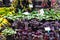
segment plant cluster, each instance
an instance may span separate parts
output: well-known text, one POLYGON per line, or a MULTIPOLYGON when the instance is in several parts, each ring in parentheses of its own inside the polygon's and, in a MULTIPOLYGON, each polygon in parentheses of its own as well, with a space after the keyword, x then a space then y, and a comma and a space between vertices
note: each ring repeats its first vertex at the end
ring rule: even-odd
POLYGON ((2 34, 6 36, 16 34, 16 30, 15 32, 12 28, 6 27, 2 32, 2 34))
MULTIPOLYGON (((2 34, 6 36, 13 35, 13 37, 15 40, 19 39, 17 40, 21 39, 20 36, 21 38, 22 36, 22 40, 24 36, 26 40, 27 39, 32 36, 34 39, 35 36, 39 37, 38 34, 40 35, 41 34, 42 36, 46 34, 44 33, 47 33, 44 28, 46 27, 50 27, 51 28, 51 32, 55 33, 55 31, 57 31, 59 32, 60 27, 59 23, 60 25, 60 13, 59 12, 55 12, 54 9, 46 10, 48 9, 43 9, 44 11, 44 13, 42 14, 37 11, 32 11, 31 13, 27 12, 23 12, 23 9, 21 12, 20 8, 18 13, 15 13, 15 11, 8 8, 2 8, 0 14, 1 12, 0 17, 1 15, 0 20, 0 31, 3 27, 2 34), (6 29, 3 28, 4 26, 5 28, 6 29), (10 27, 7 27, 8 26, 10 27), (40 33, 40 32, 41 32, 42 33, 40 33), (35 33, 36 33, 36 34, 35 35, 35 33), (25 35, 26 35, 26 36, 25 37, 25 35)), ((55 35, 54 35, 55 37, 57 36, 55 35)), ((30 39, 32 39, 31 37, 30 39)), ((58 32, 56 32, 56 33, 57 33, 58 32)), ((50 36, 49 35, 49 37, 50 37, 50 36)))
MULTIPOLYGON (((59 23, 60 25, 60 21, 59 20, 53 21, 55 20, 50 20, 46 21, 48 20, 43 20, 39 21, 38 19, 32 19, 30 20, 25 19, 21 20, 17 20, 13 22, 11 28, 14 28, 12 29, 16 30, 17 33, 12 37, 16 40, 19 39, 17 40, 21 39, 20 40, 28 39, 26 40, 32 39, 33 40, 37 37, 38 38, 40 38, 41 35, 42 37, 42 39, 45 40, 45 38, 43 37, 48 36, 48 39, 47 40, 52 36, 55 37, 53 38, 54 40, 56 36, 57 37, 58 37, 57 40, 59 37, 56 35, 58 33, 59 36, 60 27, 59 23), (50 27, 51 30, 49 32, 45 30, 45 27, 50 27), (52 34, 51 35, 51 33, 52 33, 52 34), (46 36, 46 34, 47 34, 47 35, 46 36)), ((37 39, 37 40, 38 40, 39 39, 37 39)))
POLYGON ((24 12, 27 14, 24 14, 23 10, 21 11, 20 9, 18 13, 14 15, 8 15, 3 17, 6 18, 13 20, 20 19, 31 19, 36 18, 40 20, 44 20, 42 19, 49 20, 60 20, 60 15, 59 17, 60 13, 59 12, 55 12, 54 9, 51 9, 47 11, 48 10, 44 9, 44 14, 42 15, 37 11, 32 11, 31 13, 27 12, 24 12))

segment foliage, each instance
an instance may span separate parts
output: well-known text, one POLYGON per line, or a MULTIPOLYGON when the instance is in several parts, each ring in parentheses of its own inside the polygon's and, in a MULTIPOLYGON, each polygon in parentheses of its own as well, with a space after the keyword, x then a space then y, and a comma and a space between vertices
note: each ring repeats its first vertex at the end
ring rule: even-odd
POLYGON ((59 17, 60 13, 58 13, 54 12, 54 9, 52 9, 48 11, 45 9, 44 10, 44 14, 42 15, 36 11, 33 11, 27 15, 23 14, 23 10, 22 12, 20 9, 18 13, 14 15, 4 16, 4 17, 12 20, 21 19, 26 19, 24 18, 29 19, 36 18, 41 20, 45 19, 46 20, 57 20, 55 19, 60 20, 60 15, 59 17))
POLYGON ((50 20, 60 20, 59 18, 60 17, 56 15, 60 15, 60 13, 56 13, 54 10, 54 9, 49 10, 51 11, 45 11, 45 19, 50 20))
MULTIPOLYGON (((21 10, 19 9, 19 12, 18 13, 15 13, 15 11, 12 11, 12 10, 10 11, 10 9, 9 8, 5 8, 5 10, 8 10, 3 14, 3 11, 1 11, 2 12, 2 14, 0 15, 1 16, 1 19, 0 20, 2 20, 1 23, 3 20, 2 19, 4 18, 4 19, 6 19, 6 20, 9 21, 9 20, 7 20, 7 19, 13 20, 14 21, 18 19, 27 19, 29 20, 35 18, 41 20, 45 19, 45 20, 60 20, 60 13, 59 12, 55 12, 54 9, 51 9, 47 11, 46 9, 44 9, 44 14, 42 15, 38 11, 32 11, 31 13, 28 14, 28 15, 23 14, 24 12, 23 12, 24 10, 21 10), (5 13, 7 13, 5 14, 5 13), (8 18, 6 19, 6 18, 8 18), (9 11, 8 11, 9 10, 9 11)), ((1 9, 4 10, 4 8, 1 9)), ((7 24, 10 24, 6 22, 7 24)), ((3 24, 3 23, 2 23, 3 24)))
POLYGON ((16 30, 15 32, 12 28, 6 27, 6 29, 2 31, 2 34, 6 36, 16 34, 16 30))
POLYGON ((5 25, 11 25, 8 21, 8 20, 2 17, 0 19, 0 27, 4 26, 5 25))
POLYGON ((4 7, 0 8, 0 15, 4 15, 2 16, 9 15, 13 15, 14 11, 14 8, 10 7, 5 7, 3 8, 4 7))
MULTIPOLYGON (((22 32, 22 29, 24 29, 25 26, 31 27, 31 30, 37 30, 37 29, 40 29, 42 27, 43 29, 44 27, 48 27, 48 26, 50 27, 53 26, 53 27, 59 26, 60 23, 59 23, 59 21, 50 21, 50 22, 48 20, 56 20, 57 19, 57 20, 60 20, 60 13, 59 12, 55 12, 54 9, 48 10, 48 11, 46 9, 44 9, 44 14, 42 15, 38 11, 33 11, 30 13, 28 12, 29 14, 26 15, 26 14, 24 14, 24 12, 23 12, 24 10, 21 10, 19 9, 19 12, 18 13, 15 13, 15 11, 14 10, 11 10, 9 8, 8 9, 5 8, 5 9, 2 8, 1 10, 1 12, 0 12, 1 14, 0 14, 0 30, 2 26, 5 26, 5 30, 2 31, 3 35, 8 36, 8 35, 13 35, 13 34, 16 34, 19 35, 19 33, 17 34, 16 31, 13 30, 13 29, 18 28, 18 29, 21 29, 22 32), (13 22, 12 23, 9 23, 9 20, 12 20, 13 22), (6 27, 6 26, 12 25, 10 27, 6 27), (43 19, 45 19, 44 21, 43 19), (37 28, 37 29, 34 28, 37 28), (8 20, 8 19, 10 19, 8 20), (12 27, 10 28, 10 27, 12 27), (12 29, 12 28, 14 28, 12 29), (38 20, 39 19, 39 20, 38 20), (47 21, 46 21, 47 20, 47 21)), ((28 32, 28 30, 27 27, 26 28, 28 32)), ((20 30, 18 30, 20 32, 20 30)))
POLYGON ((15 15, 14 8, 10 7, 1 7, 0 10, 0 28, 3 26, 7 25, 7 26, 11 25, 7 19, 5 18, 4 17, 4 16, 15 15))

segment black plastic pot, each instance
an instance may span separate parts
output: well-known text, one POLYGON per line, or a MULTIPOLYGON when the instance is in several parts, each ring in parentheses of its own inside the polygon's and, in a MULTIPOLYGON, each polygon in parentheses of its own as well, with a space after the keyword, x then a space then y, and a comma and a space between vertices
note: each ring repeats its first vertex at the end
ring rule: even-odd
POLYGON ((13 40, 15 39, 11 36, 13 35, 10 35, 6 37, 6 40, 13 40))

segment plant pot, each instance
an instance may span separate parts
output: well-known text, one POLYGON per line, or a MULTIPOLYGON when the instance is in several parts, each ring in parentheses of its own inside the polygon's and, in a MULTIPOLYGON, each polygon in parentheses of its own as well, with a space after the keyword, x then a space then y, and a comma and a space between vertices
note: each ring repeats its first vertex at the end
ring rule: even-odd
POLYGON ((6 40, 13 40, 13 39, 12 35, 10 35, 6 37, 6 40))

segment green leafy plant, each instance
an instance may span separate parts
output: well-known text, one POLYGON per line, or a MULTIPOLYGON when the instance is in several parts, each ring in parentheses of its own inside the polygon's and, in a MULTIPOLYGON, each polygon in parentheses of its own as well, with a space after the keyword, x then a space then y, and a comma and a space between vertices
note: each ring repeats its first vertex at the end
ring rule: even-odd
POLYGON ((8 15, 3 17, 10 19, 14 21, 18 19, 26 19, 24 18, 29 19, 36 18, 41 20, 45 19, 46 20, 57 20, 55 19, 60 20, 60 13, 57 13, 53 10, 55 9, 52 9, 48 11, 44 9, 44 13, 43 16, 39 13, 37 11, 33 11, 28 15, 23 14, 23 11, 19 10, 19 12, 14 15, 8 15))
POLYGON ((12 28, 6 27, 6 29, 2 31, 2 34, 6 36, 16 34, 16 30, 15 32, 12 28))

